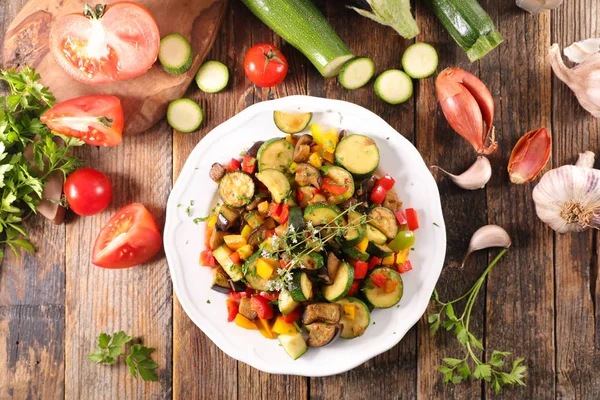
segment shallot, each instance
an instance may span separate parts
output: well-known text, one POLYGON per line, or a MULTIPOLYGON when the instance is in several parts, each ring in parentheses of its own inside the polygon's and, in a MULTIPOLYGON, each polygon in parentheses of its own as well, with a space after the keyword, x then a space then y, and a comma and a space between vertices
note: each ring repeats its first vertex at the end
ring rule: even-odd
POLYGON ((508 165, 508 170, 511 183, 520 184, 534 180, 547 163, 551 155, 552 139, 550 132, 545 128, 541 128, 529 132, 520 138, 512 151, 508 165))

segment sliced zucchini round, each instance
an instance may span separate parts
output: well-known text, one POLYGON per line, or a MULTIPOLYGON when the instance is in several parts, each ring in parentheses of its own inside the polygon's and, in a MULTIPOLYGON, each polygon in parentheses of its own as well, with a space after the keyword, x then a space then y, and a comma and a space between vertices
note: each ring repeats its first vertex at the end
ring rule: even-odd
POLYGON ((335 302, 342 306, 342 314, 340 323, 344 326, 340 337, 347 339, 351 339, 363 335, 370 323, 370 313, 367 305, 362 301, 354 297, 347 297, 335 302), (353 313, 347 314, 346 311, 346 307, 354 307, 353 313))
POLYGON ((335 302, 343 298, 349 291, 354 279, 354 267, 346 262, 342 262, 339 267, 336 275, 332 284, 324 286, 322 289, 323 296, 330 302, 335 302))
POLYGON ((285 175, 281 172, 277 170, 273 169, 265 169, 255 175, 257 179, 265 185, 269 191, 272 197, 273 201, 278 203, 282 203, 289 195, 291 191, 290 183, 285 175))
POLYGON ((307 274, 303 272, 296 272, 293 277, 291 285, 291 290, 290 292, 293 300, 299 302, 306 301, 312 298, 312 290, 313 286, 307 274))
POLYGON ((316 203, 308 206, 304 211, 304 220, 307 222, 311 222, 313 226, 319 226, 326 225, 334 221, 338 226, 341 225, 343 217, 340 216, 342 212, 337 206, 323 203, 316 203))
POLYGON ((305 224, 304 222, 303 213, 301 208, 296 206, 291 206, 289 209, 288 225, 288 229, 297 232, 301 232, 304 228, 305 224))
POLYGON ((279 295, 278 302, 278 306, 281 313, 285 315, 289 315, 294 309, 300 305, 298 302, 294 301, 290 292, 286 290, 282 290, 279 295))
POLYGON ((338 143, 335 153, 335 158, 336 164, 344 168, 359 180, 371 176, 376 170, 379 164, 380 158, 379 150, 373 139, 362 135, 355 134, 347 136, 338 143))
POLYGON ((422 79, 430 76, 434 74, 438 65, 438 54, 434 47, 427 43, 419 42, 408 47, 404 53, 402 59, 402 65, 405 72, 411 77, 415 79, 422 79))
POLYGON ((300 263, 305 270, 309 271, 314 271, 318 270, 324 266, 324 260, 323 256, 319 253, 313 251, 313 252, 305 255, 300 258, 300 263))
POLYGON ((367 224, 366 229, 366 236, 369 241, 378 244, 382 245, 387 243, 388 240, 386 236, 381 231, 374 227, 370 224, 367 224))
POLYGON ((195 80, 199 88, 206 93, 216 93, 222 90, 227 86, 229 79, 229 71, 226 65, 217 61, 206 61, 199 69, 195 77, 195 80))
POLYGON ((396 219, 394 213, 390 210, 384 207, 374 207, 370 212, 368 216, 368 223, 372 224, 376 228, 384 234, 386 238, 390 240, 395 238, 398 232, 398 227, 396 219))
POLYGON ((171 74, 182 74, 188 71, 192 64, 193 58, 191 46, 187 39, 178 33, 173 33, 163 37, 160 41, 160 46, 158 56, 160 63, 165 71, 171 74))
POLYGON ((374 88, 375 92, 380 99, 392 105, 400 104, 408 100, 412 96, 413 90, 413 84, 411 79, 405 72, 395 69, 394 69, 383 72, 375 81, 374 88))
POLYGON ((352 197, 354 193, 355 189, 354 181, 352 175, 348 171, 343 168, 337 166, 329 165, 324 165, 321 169, 324 175, 331 179, 335 185, 339 185, 348 186, 347 190, 343 193, 339 195, 330 194, 327 198, 328 203, 333 204, 339 204, 352 197))
POLYGON ((367 249, 367 253, 373 256, 380 258, 384 258, 389 256, 393 254, 395 252, 394 251, 384 244, 383 245, 377 244, 373 242, 369 242, 367 249))
POLYGON ((340 71, 338 78, 339 78, 340 83, 344 88, 352 90, 362 87, 369 82, 369 81, 373 76, 375 72, 375 64, 370 58, 364 57, 357 57, 346 62, 340 71))
POLYGON ((301 113, 299 114, 287 113, 279 111, 274 111, 273 116, 274 122, 278 129, 285 133, 291 134, 295 134, 300 132, 306 129, 310 122, 312 118, 312 113, 301 113))
POLYGON ((242 207, 250 203, 254 195, 255 189, 255 185, 251 176, 241 171, 237 171, 228 173, 223 177, 219 183, 219 189, 218 187, 219 194, 224 203, 233 207, 242 207))
POLYGON ((389 308, 394 306, 401 300, 403 293, 403 283, 400 274, 396 271, 390 268, 385 267, 381 267, 373 270, 369 277, 365 280, 363 292, 368 302, 376 308, 389 308), (387 294, 385 283, 381 288, 374 284, 371 278, 376 273, 385 275, 384 276, 388 279, 396 283, 395 289, 387 294))
POLYGON ((196 131, 200 126, 202 124, 204 115, 202 109, 197 103, 190 99, 179 99, 170 103, 167 110, 167 121, 172 128, 183 133, 188 133, 196 131))
POLYGON ((352 259, 360 261, 366 261, 370 258, 368 253, 363 253, 354 247, 350 247, 346 248, 343 248, 341 252, 352 259))
POLYGON ((261 171, 267 169, 275 169, 282 172, 287 171, 293 160, 294 146, 284 139, 278 138, 274 138, 262 144, 257 153, 258 165, 258 170, 261 171))
POLYGON ((365 236, 366 232, 366 227, 365 220, 362 214, 351 210, 348 214, 348 222, 343 233, 342 237, 340 241, 343 247, 350 247, 354 246, 362 241, 365 236))

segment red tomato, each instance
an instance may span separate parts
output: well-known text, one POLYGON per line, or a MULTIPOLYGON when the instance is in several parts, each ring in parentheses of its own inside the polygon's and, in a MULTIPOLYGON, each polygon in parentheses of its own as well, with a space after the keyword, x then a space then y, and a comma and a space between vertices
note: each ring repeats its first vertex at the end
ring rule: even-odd
POLYGON ((157 58, 160 42, 160 34, 155 20, 146 8, 134 2, 117 2, 107 6, 86 7, 83 13, 69 14, 53 23, 50 33, 50 51, 61 68, 70 76, 77 81, 88 84, 102 84, 132 78, 142 74, 152 67, 157 58))
POLYGON ((217 266, 217 264, 216 259, 212 255, 212 251, 210 250, 205 250, 201 252, 200 257, 200 265, 202 266, 213 267, 217 266))
POLYGON ((121 143, 124 120, 123 110, 119 99, 115 96, 103 95, 89 95, 67 100, 56 105, 47 111, 40 117, 41 121, 51 129, 64 135, 78 138, 89 144, 99 146, 114 146, 121 143))
POLYGON ((246 54, 244 64, 245 74, 252 82, 261 87, 272 87, 282 82, 287 74, 288 70, 288 61, 276 46, 265 43, 254 45, 246 54))
POLYGON ((227 299, 226 302, 228 317, 228 322, 232 322, 235 318, 239 312, 239 303, 234 300, 230 299, 227 299))
POLYGON ((273 307, 269 304, 269 300, 259 295, 251 298, 251 307, 257 314, 259 318, 264 319, 270 319, 274 316, 273 307))
POLYGON ((94 215, 104 210, 108 205, 112 197, 112 186, 107 176, 101 172, 90 168, 83 168, 72 173, 65 181, 64 188, 65 195, 70 208, 77 214, 83 216, 87 216, 94 215))
POLYGON ((158 227, 150 212, 141 204, 133 203, 123 208, 116 213, 101 230, 96 240, 92 253, 92 263, 100 267, 113 269, 132 267, 150 260, 161 248, 162 241, 158 227))
POLYGON ((283 313, 281 316, 284 322, 291 323, 300 321, 302 314, 301 315, 300 307, 297 307, 291 312, 287 315, 283 315, 283 313))

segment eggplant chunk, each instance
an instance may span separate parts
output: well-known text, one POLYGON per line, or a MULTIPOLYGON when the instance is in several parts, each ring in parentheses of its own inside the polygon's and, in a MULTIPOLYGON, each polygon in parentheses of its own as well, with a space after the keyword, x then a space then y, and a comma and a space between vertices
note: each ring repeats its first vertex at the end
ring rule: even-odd
POLYGON ((258 153, 258 151, 264 142, 262 141, 256 141, 251 148, 246 151, 245 155, 256 158, 258 153))
POLYGON ((329 344, 336 340, 340 335, 343 328, 342 324, 331 324, 316 322, 310 325, 306 325, 309 332, 307 343, 309 347, 321 347, 329 344))
POLYGON ((238 220, 240 215, 238 211, 228 206, 224 205, 220 207, 218 216, 217 217, 217 221, 216 226, 218 231, 227 231, 233 228, 238 220))
POLYGON ((398 196, 395 190, 391 188, 387 193, 382 205, 383 205, 383 207, 387 208, 393 212, 397 212, 396 211, 399 206, 399 201, 398 196))
POLYGON ((335 324, 339 322, 341 318, 342 309, 340 305, 335 303, 316 303, 307 305, 303 314, 303 324, 310 324, 316 321, 324 322, 328 323, 335 324))
POLYGON ((220 267, 213 269, 212 284, 210 288, 218 292, 227 294, 231 290, 229 282, 229 277, 225 271, 220 267))
POLYGON ((209 172, 209 176, 214 182, 219 183, 221 179, 222 179, 226 172, 226 170, 222 165, 218 163, 214 163, 211 167, 210 171, 209 172))
POLYGON ((252 231, 252 232, 248 238, 247 243, 251 245, 256 246, 260 245, 265 239, 267 230, 264 227, 260 226, 252 231))
POLYGON ((225 243, 224 240, 224 236, 227 234, 224 232, 215 230, 212 234, 210 240, 209 244, 211 249, 216 249, 225 243))
POLYGON ((334 280, 338 270, 339 266, 341 263, 340 259, 332 252, 330 252, 328 256, 327 267, 327 273, 329 280, 329 284, 333 283, 334 280))
POLYGON ((243 315, 245 317, 250 320, 254 320, 257 316, 256 310, 255 312, 251 306, 251 302, 250 298, 242 298, 240 299, 239 308, 239 313, 243 315))
POLYGON ((247 288, 245 284, 241 281, 234 281, 230 279, 229 280, 230 289, 234 291, 235 292, 243 292, 247 290, 247 288))
POLYGON ((299 186, 306 186, 310 185, 320 188, 320 181, 321 175, 318 169, 311 165, 304 163, 299 164, 295 174, 295 179, 299 186))

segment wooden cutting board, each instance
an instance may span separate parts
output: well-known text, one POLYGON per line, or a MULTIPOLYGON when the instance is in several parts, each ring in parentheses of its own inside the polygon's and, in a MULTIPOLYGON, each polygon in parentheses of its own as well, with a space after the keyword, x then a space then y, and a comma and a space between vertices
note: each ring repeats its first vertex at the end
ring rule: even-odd
MULTIPOLYGON (((185 75, 171 75, 164 72, 158 61, 148 72, 135 78, 104 85, 85 85, 70 78, 57 64, 49 51, 48 45, 50 28, 55 21, 66 14, 82 12, 86 0, 30 0, 21 10, 9 27, 4 38, 2 50, 3 68, 18 68, 26 64, 34 67, 41 76, 41 82, 50 89, 59 101, 89 94, 113 94, 121 99, 125 116, 124 134, 135 134, 143 132, 151 127, 164 117, 169 102, 183 96, 214 41, 226 10, 228 0, 137 0, 151 12, 157 22, 161 37, 176 32, 186 37, 190 41, 195 55, 192 67, 185 75)), ((86 1, 93 5, 97 1, 86 1)), ((101 1, 109 4, 115 1, 101 1)))

